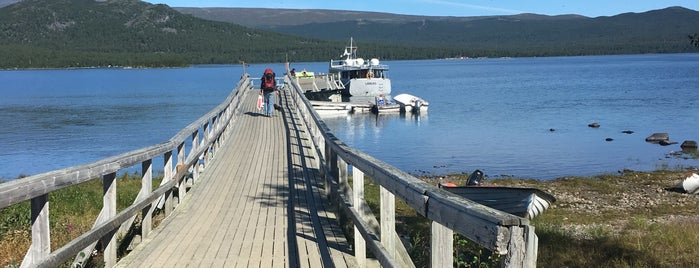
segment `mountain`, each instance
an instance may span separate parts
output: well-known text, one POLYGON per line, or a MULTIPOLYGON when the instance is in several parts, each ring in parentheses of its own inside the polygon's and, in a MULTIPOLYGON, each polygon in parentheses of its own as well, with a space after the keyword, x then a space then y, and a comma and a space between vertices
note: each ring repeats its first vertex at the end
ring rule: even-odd
POLYGON ((0 28, 0 68, 92 67, 97 66, 182 66, 192 64, 212 64, 248 62, 323 61, 336 58, 351 36, 355 38, 365 57, 377 57, 384 60, 445 58, 450 57, 552 56, 571 55, 693 52, 697 50, 686 36, 698 32, 699 14, 695 11, 678 7, 639 13, 630 13, 607 17, 590 18, 577 15, 550 16, 525 14, 511 16, 449 17, 416 16, 370 12, 320 10, 256 9, 212 9, 172 8, 166 5, 157 5, 135 0, 0 0, 0 28))
POLYGON ((177 66, 195 63, 236 63, 240 61, 257 62, 284 62, 286 53, 294 54, 295 59, 309 60, 321 55, 328 57, 336 51, 328 42, 252 29, 240 25, 204 20, 180 13, 165 5, 155 5, 135 0, 109 0, 105 1, 83 0, 26 0, 0 9, 0 68, 114 66, 177 66))
MULTIPOLYGON (((311 24, 318 24, 342 22, 361 21, 380 22, 398 24, 403 23, 418 22, 426 20, 431 20, 461 22, 465 22, 483 19, 502 17, 500 16, 486 16, 464 17, 408 15, 396 14, 379 12, 309 9, 281 9, 259 8, 204 8, 182 7, 175 7, 173 8, 185 14, 190 14, 196 17, 217 21, 227 22, 242 25, 253 28, 268 29, 273 29, 278 27, 295 26, 301 26, 311 24)), ((578 15, 544 16, 525 14, 513 16, 516 17, 526 17, 535 16, 538 18, 548 18, 552 20, 557 20, 563 18, 586 18, 578 15)))
POLYGON ((275 31, 281 33, 325 40, 347 40, 349 36, 362 41, 388 44, 450 48, 470 48, 466 53, 475 56, 533 56, 647 53, 683 52, 695 52, 686 36, 699 31, 699 12, 681 7, 670 7, 665 9, 638 13, 627 13, 609 17, 592 18, 576 15, 549 16, 533 14, 524 14, 508 16, 454 17, 411 16, 383 13, 347 11, 231 8, 175 8, 181 12, 202 18, 239 24, 255 28, 275 31))

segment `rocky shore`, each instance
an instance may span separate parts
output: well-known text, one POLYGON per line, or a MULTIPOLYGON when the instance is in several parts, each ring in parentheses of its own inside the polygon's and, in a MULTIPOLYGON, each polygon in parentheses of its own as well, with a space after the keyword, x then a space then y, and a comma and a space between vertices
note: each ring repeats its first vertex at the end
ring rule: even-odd
MULTIPOLYGON (((556 202, 541 216, 541 220, 535 218, 534 222, 544 222, 557 225, 578 232, 581 236, 585 228, 602 226, 614 230, 627 224, 629 220, 640 216, 651 222, 693 221, 699 223, 699 195, 686 194, 674 189, 684 178, 699 171, 691 170, 671 171, 639 172, 626 170, 617 174, 604 175, 592 177, 569 177, 561 178, 550 181, 526 180, 513 178, 495 179, 491 181, 486 180, 485 185, 491 185, 535 188, 548 192, 557 198, 556 202)), ((454 175, 441 178, 441 180, 454 182, 458 184, 464 183, 467 175, 454 175)))

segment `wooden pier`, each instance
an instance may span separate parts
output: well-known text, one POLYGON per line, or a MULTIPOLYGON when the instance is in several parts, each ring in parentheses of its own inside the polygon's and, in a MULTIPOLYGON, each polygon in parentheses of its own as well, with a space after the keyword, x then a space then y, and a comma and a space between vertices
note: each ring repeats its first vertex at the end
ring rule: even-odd
MULTIPOLYGON (((202 173, 201 183, 195 187, 184 201, 181 209, 170 216, 162 229, 141 244, 116 266, 121 267, 330 267, 354 267, 350 263, 354 260, 347 242, 337 224, 336 216, 326 207, 321 199, 318 167, 314 167, 315 160, 308 140, 298 126, 299 122, 298 115, 287 109, 276 111, 273 117, 265 117, 255 109, 257 90, 248 90, 243 96, 240 109, 233 117, 233 128, 227 141, 202 173)), ((282 107, 287 107, 288 91, 276 98, 281 99, 282 107)))
POLYGON ((258 92, 248 75, 243 75, 229 97, 221 104, 166 142, 83 165, 50 172, 0 184, 0 208, 28 201, 31 205, 31 243, 21 267, 56 267, 67 262, 73 267, 82 266, 94 252, 101 253, 105 267, 372 267, 416 267, 396 231, 395 199, 400 199, 431 223, 430 267, 452 267, 454 254, 452 237, 455 232, 502 256, 502 267, 536 267, 537 238, 528 220, 489 208, 440 189, 346 145, 331 134, 306 98, 300 86, 289 77, 285 77, 284 89, 277 99, 282 108, 271 117, 264 116, 254 108, 258 92), (102 210, 92 229, 58 249, 51 249, 48 195, 54 191, 97 179, 102 181, 104 192, 102 210), (130 207, 116 211, 117 185, 116 175, 120 170, 140 165, 142 172, 142 189, 130 207), (380 210, 372 212, 364 198, 365 179, 370 179, 380 187, 380 210), (124 256, 117 256, 117 248, 125 248, 125 234, 135 232, 142 240, 124 256), (153 169, 162 169, 164 174, 159 186, 153 187, 153 169), (340 225, 354 229, 350 245, 340 225), (164 215, 164 220, 153 229, 153 216, 164 215), (154 164, 161 157, 162 167, 154 164))

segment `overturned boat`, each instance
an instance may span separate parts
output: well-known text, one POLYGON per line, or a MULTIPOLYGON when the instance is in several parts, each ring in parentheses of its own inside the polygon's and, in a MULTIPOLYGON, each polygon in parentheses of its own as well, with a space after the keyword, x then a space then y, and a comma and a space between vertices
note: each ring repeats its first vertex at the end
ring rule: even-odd
POLYGON ((482 177, 482 172, 476 170, 469 178, 469 185, 465 186, 457 186, 452 183, 447 183, 443 182, 439 184, 440 188, 458 195, 465 198, 489 207, 495 209, 524 218, 531 219, 539 215, 549 208, 556 199, 550 194, 535 188, 502 187, 496 186, 482 186, 480 182, 482 177))

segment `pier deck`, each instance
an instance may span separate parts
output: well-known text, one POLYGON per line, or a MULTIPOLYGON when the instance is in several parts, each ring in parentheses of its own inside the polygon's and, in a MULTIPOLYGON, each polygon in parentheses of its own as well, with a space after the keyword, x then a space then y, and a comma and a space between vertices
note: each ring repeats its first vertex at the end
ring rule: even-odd
POLYGON ((327 202, 320 202, 322 187, 318 169, 315 165, 313 147, 301 127, 302 121, 288 107, 292 104, 286 91, 277 96, 277 103, 281 103, 283 111, 276 111, 273 117, 262 116, 255 108, 257 90, 247 90, 242 105, 233 118, 234 127, 229 137, 203 172, 200 180, 183 201, 182 208, 177 210, 147 238, 118 263, 117 267, 355 267, 356 262, 332 212, 326 206, 327 202))

